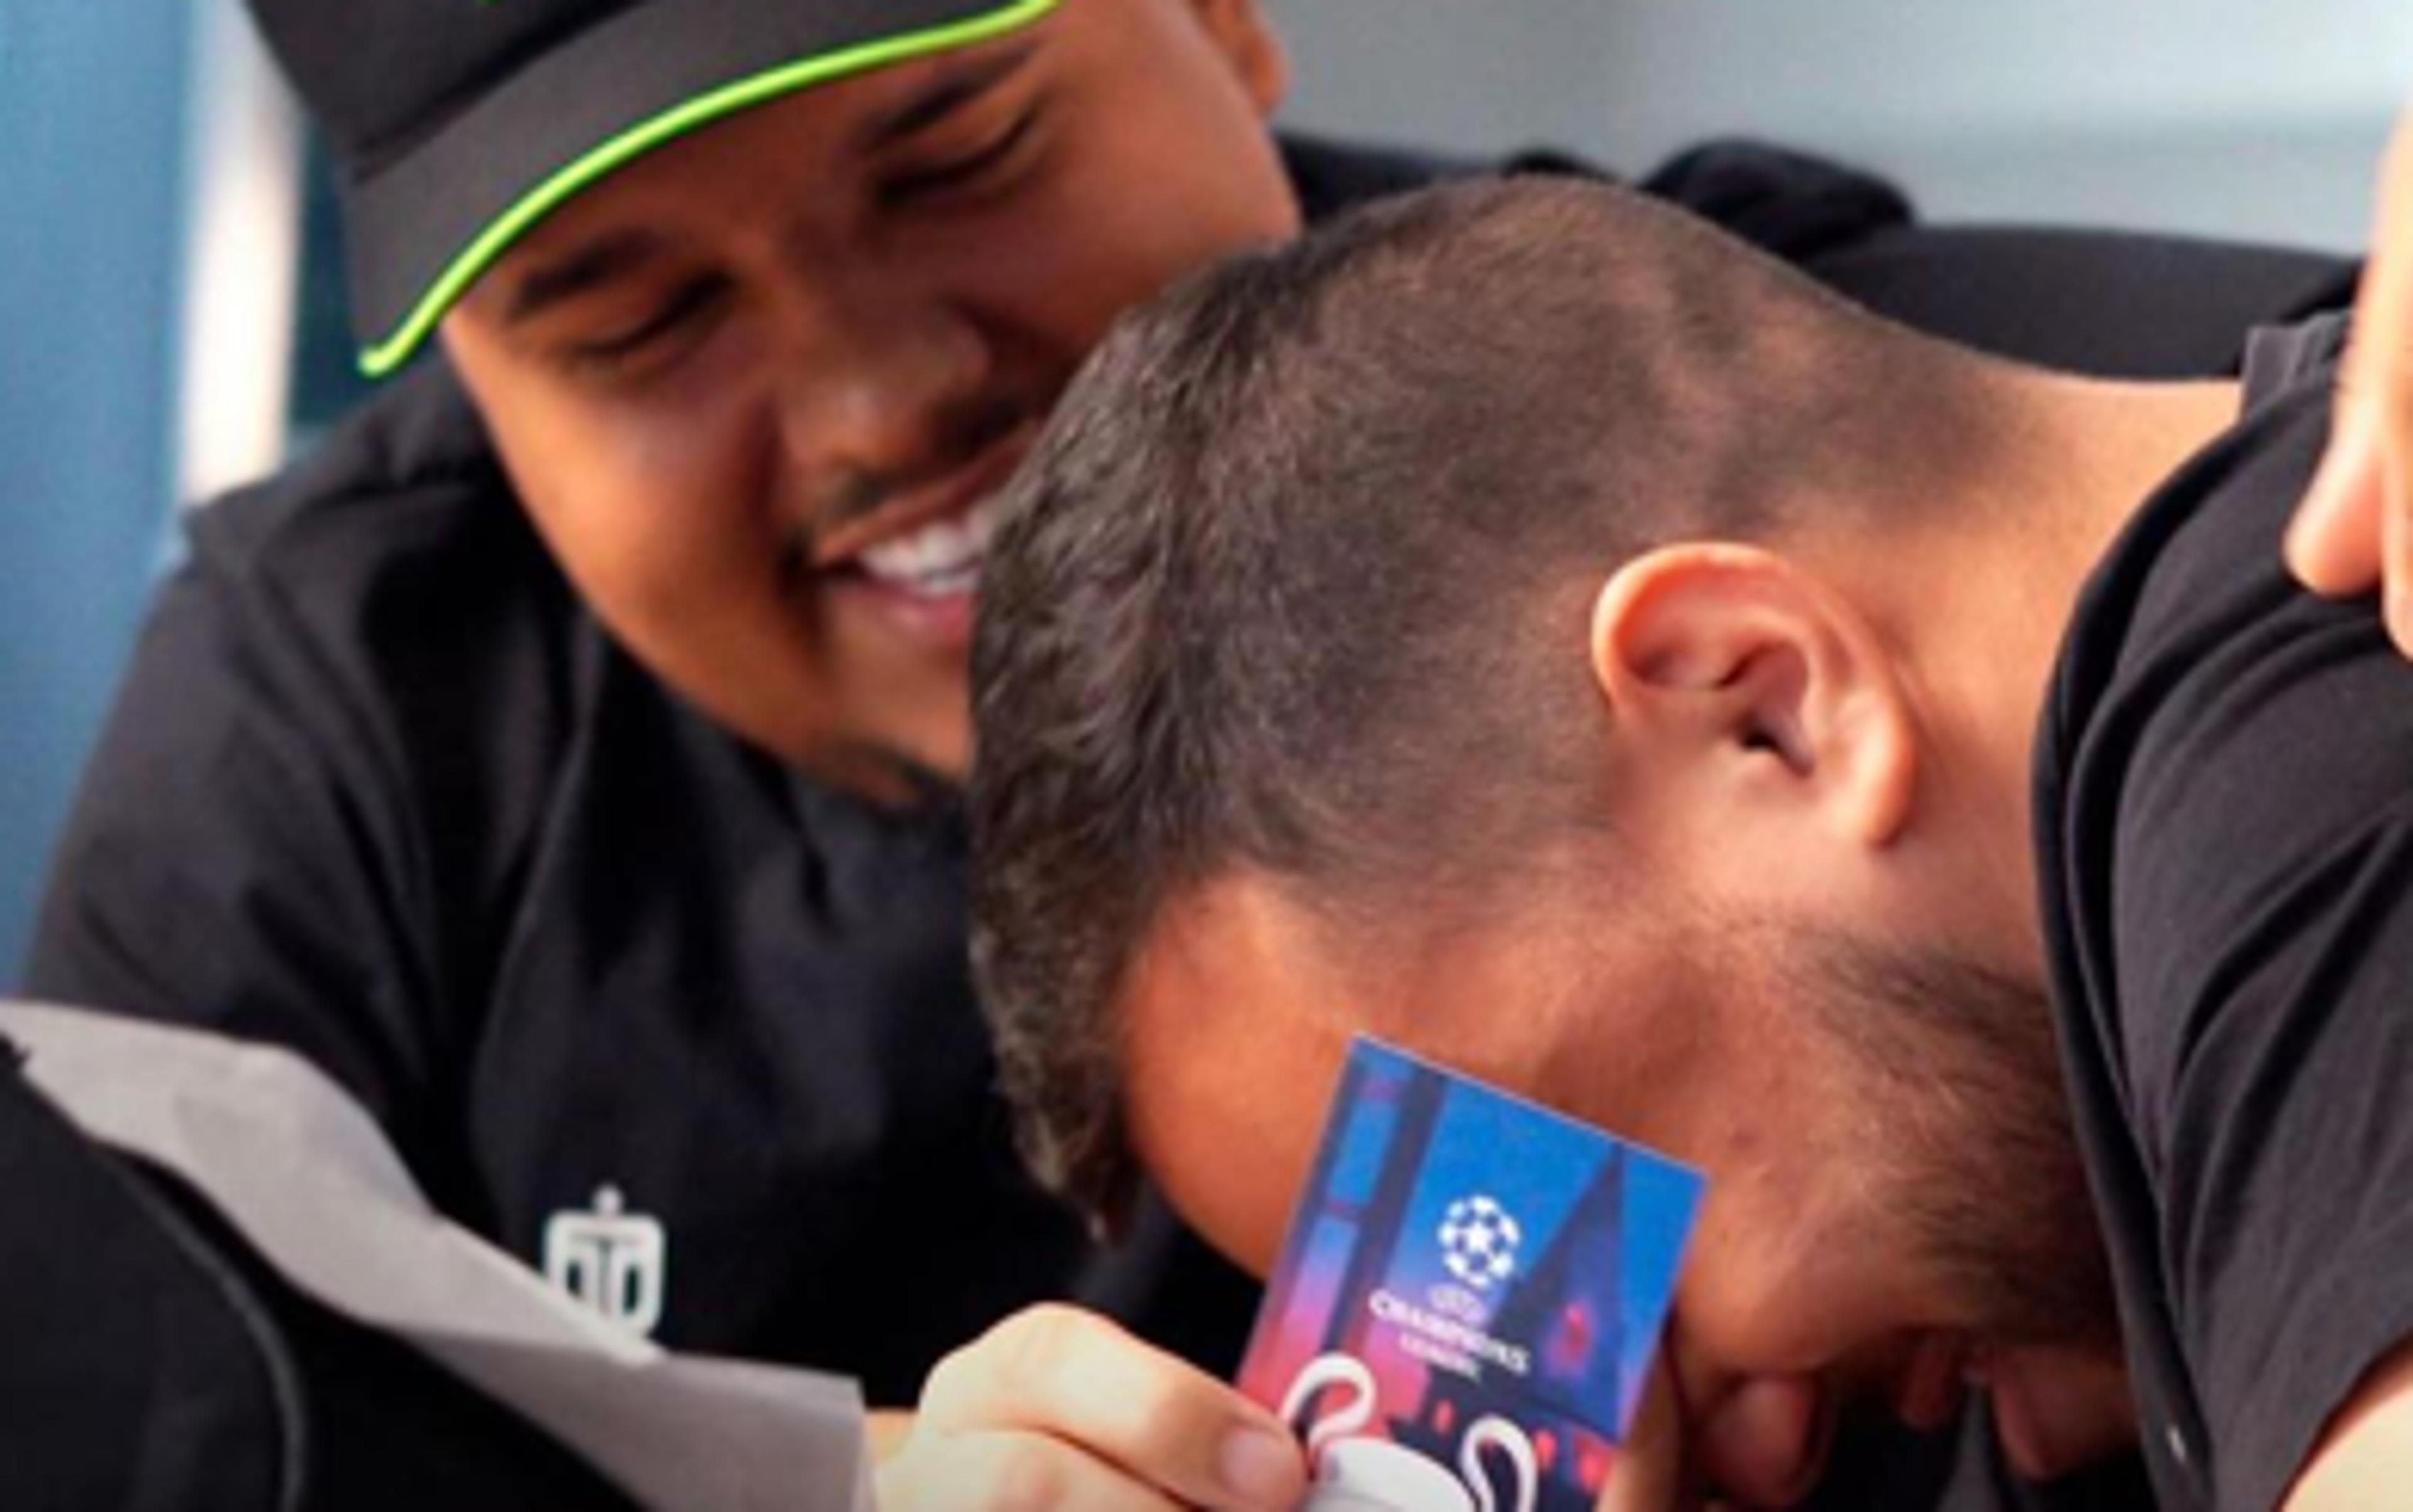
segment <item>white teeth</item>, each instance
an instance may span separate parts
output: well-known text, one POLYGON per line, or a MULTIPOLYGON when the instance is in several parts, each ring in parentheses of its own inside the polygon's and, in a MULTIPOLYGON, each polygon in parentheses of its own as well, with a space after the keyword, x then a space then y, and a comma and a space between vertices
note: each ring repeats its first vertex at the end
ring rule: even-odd
POLYGON ((981 563, 997 526, 999 504, 991 497, 956 517, 931 523, 907 534, 865 548, 856 558, 867 573, 886 585, 927 597, 941 597, 969 590, 976 582, 981 563))

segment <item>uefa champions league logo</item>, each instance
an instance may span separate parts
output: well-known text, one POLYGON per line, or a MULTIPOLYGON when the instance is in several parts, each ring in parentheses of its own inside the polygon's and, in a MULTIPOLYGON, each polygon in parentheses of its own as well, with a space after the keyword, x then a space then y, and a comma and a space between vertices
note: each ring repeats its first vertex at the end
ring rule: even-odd
POLYGON ((1450 1203, 1437 1235, 1445 1267, 1459 1282, 1480 1293, 1510 1279, 1515 1270, 1517 1253, 1522 1238, 1520 1224, 1493 1197, 1477 1192, 1450 1203))

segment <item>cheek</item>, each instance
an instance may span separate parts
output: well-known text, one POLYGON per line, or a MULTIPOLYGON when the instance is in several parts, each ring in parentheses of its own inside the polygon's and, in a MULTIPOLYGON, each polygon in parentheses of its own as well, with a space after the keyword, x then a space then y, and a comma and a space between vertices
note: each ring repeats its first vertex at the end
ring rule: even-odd
POLYGON ((538 528, 589 602, 628 630, 711 609, 735 580, 763 576, 779 549, 776 467, 742 397, 716 388, 708 378, 682 381, 679 393, 647 405, 554 406, 532 416, 519 433, 496 437, 538 528))

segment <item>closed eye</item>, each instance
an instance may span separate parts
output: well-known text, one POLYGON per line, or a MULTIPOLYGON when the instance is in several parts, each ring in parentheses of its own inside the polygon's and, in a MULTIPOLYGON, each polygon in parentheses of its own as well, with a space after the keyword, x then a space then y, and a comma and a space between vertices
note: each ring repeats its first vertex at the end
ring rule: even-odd
POLYGON ((563 360, 575 368, 610 369, 627 364, 679 335, 713 311, 725 298, 729 289, 724 279, 699 278, 684 285, 652 315, 619 332, 570 344, 562 349, 563 360))
POLYGON ((882 205, 895 208, 942 196, 955 190, 976 186, 994 172, 1002 169, 1029 137, 1042 112, 1035 105, 1022 112, 984 145, 959 156, 890 177, 880 185, 879 196, 882 205))

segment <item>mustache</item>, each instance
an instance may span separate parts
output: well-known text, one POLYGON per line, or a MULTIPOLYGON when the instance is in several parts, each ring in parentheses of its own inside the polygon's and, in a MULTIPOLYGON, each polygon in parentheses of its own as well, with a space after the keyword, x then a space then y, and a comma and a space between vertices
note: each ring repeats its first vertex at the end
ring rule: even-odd
POLYGON ((809 560, 820 543, 833 534, 881 512, 898 498, 973 466, 991 447, 1027 425, 1044 412, 1042 405, 1018 394, 969 403, 939 417, 936 438, 925 457, 909 466, 885 470, 851 466, 837 467, 818 482, 798 527, 797 550, 809 560))

